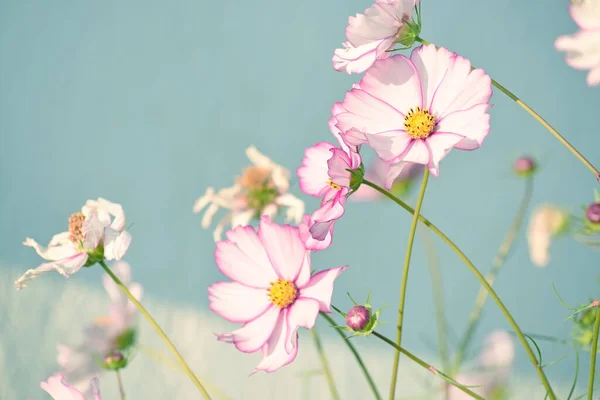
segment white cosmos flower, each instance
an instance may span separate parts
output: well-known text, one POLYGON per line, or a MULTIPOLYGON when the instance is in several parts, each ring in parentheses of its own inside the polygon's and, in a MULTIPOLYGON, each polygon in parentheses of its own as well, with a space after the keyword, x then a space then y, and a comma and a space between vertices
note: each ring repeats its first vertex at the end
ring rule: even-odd
POLYGON ((568 221, 568 214, 556 206, 549 204, 541 204, 534 210, 527 229, 527 236, 529 247, 530 257, 533 264, 539 267, 544 267, 548 265, 550 259, 549 252, 552 238, 560 232, 564 228, 568 221))
POLYGON ((79 270, 82 266, 91 265, 104 259, 111 260, 120 260, 128 249, 131 241, 131 236, 125 229, 125 215, 121 205, 99 198, 96 200, 88 200, 80 212, 74 213, 69 219, 68 231, 54 235, 47 247, 40 246, 36 241, 30 238, 26 238, 24 245, 35 249, 39 256, 48 261, 36 268, 29 270, 14 283, 17 290, 27 286, 27 282, 46 272, 53 270, 68 278, 79 270))
POLYGON ((220 241, 223 230, 229 225, 233 227, 248 225, 253 218, 258 218, 263 215, 275 217, 282 208, 286 208, 286 220, 298 223, 302 220, 304 212, 304 202, 288 192, 290 184, 290 172, 258 151, 253 145, 246 149, 246 154, 252 165, 246 168, 233 186, 216 191, 212 187, 208 188, 203 196, 197 199, 193 207, 193 212, 198 213, 205 209, 201 224, 204 229, 208 228, 220 207, 229 211, 219 222, 216 227, 213 236, 215 241, 220 241))

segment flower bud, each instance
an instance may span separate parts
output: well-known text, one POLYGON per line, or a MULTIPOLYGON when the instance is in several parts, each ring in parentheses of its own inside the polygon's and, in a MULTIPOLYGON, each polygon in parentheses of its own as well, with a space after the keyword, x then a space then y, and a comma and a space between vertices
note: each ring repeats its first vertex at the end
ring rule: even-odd
POLYGON ((365 307, 361 305, 353 307, 348 313, 346 317, 346 322, 348 327, 354 331, 361 331, 365 329, 368 325, 371 318, 371 314, 369 310, 365 307))
POLYGON ((112 352, 105 357, 103 367, 104 369, 113 370, 118 370, 124 368, 127 364, 127 359, 121 353, 117 352, 112 352))
POLYGON ((513 166, 514 170, 518 175, 523 176, 529 176, 534 172, 537 167, 535 160, 531 157, 527 156, 522 156, 516 160, 513 166))
POLYGON ((586 212, 586 216, 589 222, 594 223, 600 223, 600 202, 598 202, 592 204, 588 206, 586 212))

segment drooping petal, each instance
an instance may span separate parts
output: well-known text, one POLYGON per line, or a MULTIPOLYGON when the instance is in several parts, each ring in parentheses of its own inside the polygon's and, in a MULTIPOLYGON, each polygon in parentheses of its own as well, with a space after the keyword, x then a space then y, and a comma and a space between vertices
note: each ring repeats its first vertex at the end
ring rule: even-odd
POLYGON ((344 207, 349 189, 346 187, 342 187, 341 189, 335 192, 335 196, 331 198, 324 197, 321 207, 313 212, 311 217, 312 221, 312 225, 309 229, 310 233, 315 240, 322 241, 326 239, 327 235, 331 235, 335 221, 343 216, 344 212, 344 207))
POLYGON ((339 48, 334 51, 334 55, 332 59, 333 68, 337 71, 343 71, 349 74, 359 74, 365 71, 374 63, 377 58, 378 54, 377 50, 380 44, 380 41, 375 41, 361 46, 355 47, 349 42, 342 43, 343 48, 339 48))
POLYGON ((46 248, 41 246, 34 240, 27 237, 23 244, 26 246, 34 248, 37 254, 41 257, 49 261, 53 261, 66 258, 78 253, 78 251, 74 244, 68 239, 70 234, 69 232, 63 232, 63 233, 55 235, 52 239, 49 246, 46 248))
POLYGON ((285 343, 287 335, 287 322, 286 324, 288 310, 284 309, 280 314, 275 328, 271 336, 262 349, 263 358, 257 366, 253 373, 261 370, 269 373, 273 372, 290 363, 296 358, 298 350, 297 334, 292 340, 293 350, 289 354, 285 348, 285 343))
POLYGON ((48 380, 40 383, 40 387, 50 395, 55 400, 85 400, 85 399, 82 393, 73 387, 68 385, 64 379, 63 374, 58 373, 48 378, 48 380))
POLYGON ((237 227, 231 230, 226 233, 228 240, 218 242, 216 245, 215 258, 220 271, 229 278, 250 287, 261 288, 265 289, 269 287, 269 283, 276 280, 277 276, 256 231, 250 226, 244 227, 237 227))
POLYGON ((259 232, 259 236, 270 261, 278 276, 284 279, 294 281, 300 272, 300 269, 304 261, 306 250, 299 235, 298 228, 287 225, 279 225, 270 221, 269 217, 262 217, 260 223, 259 232))
POLYGON ((317 197, 322 196, 323 191, 330 187, 326 183, 329 179, 328 170, 328 166, 327 162, 333 155, 330 150, 336 146, 328 142, 320 142, 306 149, 304 157, 302 160, 302 166, 297 169, 297 174, 299 178, 299 185, 301 190, 306 194, 317 197))
POLYGON ((313 226, 314 222, 310 215, 306 215, 303 220, 303 222, 298 225, 300 235, 305 245, 306 249, 313 251, 320 251, 325 249, 329 247, 332 241, 332 238, 334 225, 332 224, 329 230, 326 234, 324 240, 318 240, 314 239, 310 232, 310 228, 313 226))
POLYGON ((295 301, 288 309, 287 318, 287 329, 285 345, 285 349, 287 353, 291 353, 295 344, 293 339, 296 337, 298 327, 302 327, 308 330, 312 329, 319 314, 320 304, 317 300, 310 298, 298 297, 295 301))
POLYGON ((36 278, 43 273, 45 273, 54 270, 67 278, 78 271, 86 262, 88 257, 87 253, 83 252, 84 253, 79 253, 65 259, 43 264, 36 268, 27 270, 14 284, 16 289, 19 290, 27 286, 28 282, 36 278))
POLYGON ((236 282, 218 282, 208 287, 210 307, 211 310, 231 322, 247 322, 253 320, 265 312, 271 304, 266 290, 253 288, 245 286, 236 282))
POLYGON ((205 194, 197 199, 194 204, 193 208, 193 212, 196 214, 200 212, 203 209, 209 204, 212 202, 215 194, 215 192, 214 188, 210 187, 209 186, 206 190, 205 194))
POLYGON ((271 337, 277 322, 282 312, 280 308, 272 304, 270 304, 266 311, 254 319, 246 323, 240 328, 230 333, 217 335, 218 341, 232 342, 238 350, 247 353, 251 353, 260 349, 267 341, 271 337))
POLYGON ((131 234, 127 231, 118 231, 110 227, 105 228, 104 241, 104 257, 108 260, 120 260, 124 256, 128 249, 131 243, 132 238, 131 234))
POLYGON ((341 272, 345 270, 347 266, 335 268, 322 271, 312 276, 308 283, 304 286, 299 288, 299 297, 310 298, 319 301, 319 310, 322 312, 331 312, 331 301, 333 290, 335 280, 341 272))
POLYGON ((352 162, 347 154, 344 150, 337 148, 333 148, 330 150, 331 158, 327 161, 328 171, 328 175, 331 180, 338 185, 348 187, 350 186, 350 179, 351 175, 348 169, 356 169, 350 165, 352 162))
POLYGON ((433 137, 440 133, 451 133, 465 137, 453 147, 463 150, 473 150, 479 148, 490 131, 490 116, 487 112, 490 107, 488 104, 483 103, 474 106, 468 109, 456 111, 448 115, 439 121, 437 132, 429 137, 433 137))

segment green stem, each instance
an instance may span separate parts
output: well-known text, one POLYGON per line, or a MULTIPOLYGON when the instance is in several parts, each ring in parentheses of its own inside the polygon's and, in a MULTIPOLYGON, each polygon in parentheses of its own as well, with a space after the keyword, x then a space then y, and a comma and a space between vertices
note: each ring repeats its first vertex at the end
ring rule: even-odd
MULTIPOLYGON (((413 217, 410 229, 407 247, 405 255, 399 301, 397 325, 396 344, 401 348, 402 333, 404 312, 408 278, 412 249, 418 223, 418 219, 423 201, 429 176, 429 170, 425 168, 418 199, 417 198, 416 210, 413 217)), ((397 350, 394 356, 394 361, 390 386, 389 399, 393 400, 395 397, 397 378, 399 363, 400 352, 397 350)))
POLYGON ((588 384, 588 390, 587 399, 591 400, 593 396, 596 364, 597 349, 598 343, 598 339, 600 328, 600 307, 597 307, 594 326, 592 341, 591 357, 590 364, 590 370, 588 384))
MULTIPOLYGON (((486 279, 490 286, 494 285, 495 280, 512 248, 521 226, 530 203, 533 191, 533 179, 529 176, 525 181, 525 191, 514 219, 498 252, 493 261, 490 272, 487 274, 486 279)), ((454 376, 459 372, 460 368, 479 322, 482 310, 488 298, 488 293, 482 286, 478 293, 473 310, 471 314, 468 326, 458 345, 453 365, 450 371, 454 376)))
POLYGON ((315 326, 311 329, 311 333, 315 343, 322 365, 325 376, 331 393, 332 398, 335 400, 340 400, 340 397, 336 387, 330 367, 324 352, 320 338, 315 326))
POLYGON ((131 293, 128 289, 112 271, 107 266, 104 261, 100 261, 99 263, 105 271, 113 280, 128 298, 138 309, 167 345, 182 366, 186 373, 194 383, 203 396, 207 400, 211 400, 210 396, 202 384, 192 371, 174 345, 149 313, 143 306, 131 293))
MULTIPOLYGON (((504 304, 490 285, 481 273, 455 243, 448 238, 448 237, 426 218, 420 215, 419 220, 445 242, 459 257, 466 265, 493 299, 511 326, 526 352, 548 394, 549 400, 556 400, 556 397, 547 378, 527 340, 520 328, 504 304)), ((411 214, 415 214, 415 210, 401 200, 372 182, 363 179, 362 183, 371 187, 395 202, 411 214)))
MULTIPOLYGON (((354 356, 362 371, 364 376, 372 390, 374 397, 378 400, 383 400, 376 386, 361 357, 356 349, 349 339, 346 338, 342 330, 336 327, 336 330, 339 334, 344 340, 347 345, 354 356)), ((321 312, 321 316, 327 320, 331 325, 335 327, 335 321, 327 314, 321 312)))
MULTIPOLYGON (((553 127, 543 118, 536 112, 514 94, 499 83, 492 78, 492 84, 531 115, 543 126, 558 140, 573 154, 600 180, 600 171, 589 161, 572 145, 553 127)), ((423 44, 431 44, 427 40, 417 37, 415 40, 423 44)))
POLYGON ((116 375, 117 379, 118 387, 121 399, 121 400, 125 400, 126 398, 124 389, 121 377, 119 370, 115 370, 116 375))
POLYGON ((482 400, 486 400, 480 396, 473 392, 468 388, 459 384, 454 383, 447 375, 438 370, 434 367, 419 358, 403 348, 399 346, 391 340, 375 331, 372 334, 383 341, 396 349, 396 351, 400 352, 407 356, 410 359, 431 372, 435 375, 441 377, 449 383, 474 398, 482 400))

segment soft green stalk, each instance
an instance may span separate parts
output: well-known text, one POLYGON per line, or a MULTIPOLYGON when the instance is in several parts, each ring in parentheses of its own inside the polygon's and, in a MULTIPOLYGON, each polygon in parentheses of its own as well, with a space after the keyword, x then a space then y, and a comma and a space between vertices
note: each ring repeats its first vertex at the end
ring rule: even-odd
POLYGON ((145 308, 131 293, 128 289, 112 271, 107 266, 104 261, 100 261, 100 264, 105 271, 113 280, 128 298, 138 309, 163 340, 180 363, 187 374, 196 386, 206 400, 211 400, 210 396, 200 381, 195 375, 166 334, 145 308))
MULTIPOLYGON (((342 330, 336 327, 336 330, 349 348, 360 367, 362 372, 370 387, 376 400, 382 400, 381 396, 377 388, 360 355, 350 340, 346 338, 342 330)), ((336 325, 334 320, 327 314, 321 312, 321 316, 325 319, 334 327, 336 325)))
POLYGON ((594 381, 596 370, 596 360, 598 343, 598 339, 600 328, 600 307, 597 307, 594 326, 593 331, 592 343, 590 364, 590 368, 588 384, 588 390, 587 399, 592 400, 594 388, 594 381))
POLYGON ((464 386, 450 378, 450 377, 411 353, 405 349, 399 346, 391 340, 375 331, 374 330, 373 335, 393 347, 398 351, 404 354, 410 359, 429 371, 445 380, 447 382, 456 387, 465 393, 476 399, 485 400, 484 398, 478 395, 465 386, 464 386))
MULTIPOLYGON (((497 254, 492 263, 492 267, 485 279, 492 287, 498 274, 504 265, 507 257, 511 250, 520 229, 530 203, 533 191, 533 179, 531 176, 525 179, 525 190, 515 217, 497 254)), ((488 298, 488 293, 482 286, 478 293, 473 310, 471 314, 467 328, 459 343, 454 359, 453 365, 450 371, 454 376, 458 373, 479 322, 482 310, 488 298)))
POLYGON ((322 364, 323 369, 331 394, 332 399, 336 400, 340 400, 340 397, 336 387, 334 379, 329 364, 325 355, 320 338, 315 326, 311 330, 311 334, 315 343, 320 360, 322 364))
MULTIPOLYGON (((597 179, 600 179, 600 171, 588 160, 572 145, 553 127, 536 112, 514 94, 492 78, 492 84, 536 119, 544 127, 558 140, 573 154, 595 175, 597 179)), ((416 41, 417 41, 423 44, 429 44, 431 43, 417 36, 416 41)))
MULTIPOLYGON (((423 202, 429 176, 429 170, 425 167, 420 191, 417 202, 409 233, 409 237, 405 256, 400 293, 397 324, 396 344, 401 347, 404 312, 408 278, 412 250, 421 207, 423 202)), ((389 396, 389 400, 394 400, 395 396, 397 379, 397 375, 399 364, 400 351, 395 352, 389 396)))
POLYGON ((119 391, 121 399, 122 400, 126 400, 126 398, 121 376, 119 370, 115 370, 118 386, 119 391))
MULTIPOLYGON (((445 242, 459 257, 466 265, 479 281, 495 302, 511 326, 527 354, 548 394, 549 400, 556 400, 556 397, 547 378, 525 336, 507 308, 481 273, 459 247, 431 222, 426 218, 419 214, 419 220, 445 242)), ((373 188, 395 202, 407 211, 414 215, 415 211, 410 206, 377 185, 365 179, 362 183, 373 188)))

